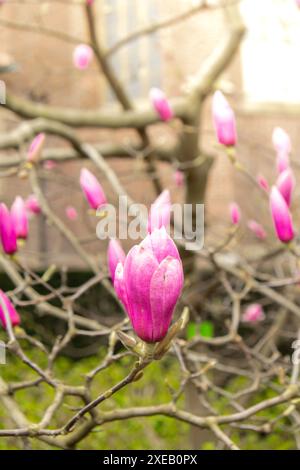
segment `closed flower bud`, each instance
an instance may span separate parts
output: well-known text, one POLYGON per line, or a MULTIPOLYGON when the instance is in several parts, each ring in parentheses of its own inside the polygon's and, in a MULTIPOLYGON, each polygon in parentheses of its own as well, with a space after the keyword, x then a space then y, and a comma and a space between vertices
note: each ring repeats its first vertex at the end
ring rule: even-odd
POLYGON ((119 241, 115 239, 111 239, 108 246, 108 250, 107 254, 108 258, 108 266, 111 278, 114 283, 115 275, 116 268, 118 264, 119 263, 124 264, 126 256, 124 250, 123 250, 119 241))
POLYGON ((240 209, 237 203, 234 202, 230 204, 229 208, 230 212, 230 216, 232 224, 237 225, 239 224, 241 216, 240 209))
POLYGON ((285 200, 280 192, 276 186, 273 186, 271 191, 270 198, 270 208, 274 226, 276 234, 279 240, 285 243, 290 242, 294 237, 294 231, 292 217, 287 204, 285 200))
POLYGON ((124 263, 124 268, 120 262, 116 269, 114 286, 117 294, 123 303, 126 309, 134 330, 138 337, 144 341, 150 343, 159 342, 165 337, 168 331, 174 309, 183 287, 183 272, 182 265, 178 251, 174 243, 163 227, 148 235, 143 242, 133 247, 129 252, 124 263))
POLYGON ((164 190, 158 197, 151 206, 148 221, 148 232, 151 233, 154 229, 158 229, 162 227, 168 227, 170 223, 171 211, 171 206, 170 193, 168 190, 164 190))
POLYGON ((291 151, 291 141, 289 136, 286 131, 279 127, 277 127, 273 130, 272 139, 273 145, 277 153, 289 154, 291 151))
POLYGON ((73 221, 77 219, 78 215, 77 210, 72 206, 67 206, 65 210, 66 215, 68 219, 73 221))
POLYGON ((232 109, 224 96, 220 91, 216 91, 213 98, 212 111, 213 117, 213 121, 217 139, 219 143, 225 146, 235 146, 237 142, 237 135, 236 128, 235 115, 232 109))
POLYGON ((39 202, 37 198, 34 194, 32 194, 26 199, 25 203, 26 209, 30 214, 38 214, 41 212, 41 208, 39 202))
POLYGON ((262 225, 257 222, 254 220, 249 220, 247 224, 248 228, 252 231, 255 236, 260 239, 263 240, 265 239, 267 235, 262 225))
POLYGON ((179 188, 184 186, 184 173, 182 171, 178 170, 174 173, 173 177, 175 184, 178 188, 179 188))
POLYGON ((73 56, 73 60, 75 67, 81 70, 88 68, 93 57, 93 49, 89 46, 85 44, 80 44, 74 49, 73 56))
POLYGON ((106 197, 102 187, 95 176, 87 169, 83 168, 80 174, 80 184, 82 189, 89 204, 92 209, 96 210, 107 203, 106 197))
POLYGON ((17 250, 17 239, 14 225, 12 219, 11 215, 7 207, 4 203, 0 203, 0 235, 3 249, 5 253, 10 255, 14 254, 17 250))
POLYGON ((57 165, 56 161, 52 160, 46 160, 43 165, 43 167, 44 169, 49 171, 53 170, 56 166, 57 165))
POLYGON ((44 133, 40 133, 33 139, 30 145, 27 155, 27 161, 31 163, 36 163, 40 160, 45 141, 45 135, 44 133))
POLYGON ((27 239, 28 235, 28 220, 26 208, 25 203, 22 197, 17 196, 11 208, 11 215, 12 221, 16 234, 17 239, 27 239))
POLYGON ((263 309, 261 305, 257 303, 256 303, 249 305, 245 310, 242 318, 243 322, 256 323, 254 322, 262 321, 265 317, 265 315, 263 309))
POLYGON ((257 177, 257 181, 260 187, 267 192, 269 192, 269 185, 266 179, 263 175, 259 174, 257 177))
POLYGON ((0 322, 5 329, 7 325, 6 318, 6 317, 2 303, 6 306, 6 312, 8 313, 10 320, 12 326, 16 326, 20 324, 21 320, 19 315, 15 309, 13 305, 5 293, 1 290, 0 291, 0 298, 2 302, 0 302, 0 322))
POLYGON ((150 91, 150 99, 154 108, 160 117, 162 121, 167 121, 171 120, 174 116, 173 112, 169 103, 163 91, 157 88, 152 88, 150 91))
POLYGON ((295 186, 295 179, 292 170, 288 168, 280 174, 277 180, 276 185, 278 189, 287 203, 288 207, 290 207, 292 194, 293 190, 295 186))

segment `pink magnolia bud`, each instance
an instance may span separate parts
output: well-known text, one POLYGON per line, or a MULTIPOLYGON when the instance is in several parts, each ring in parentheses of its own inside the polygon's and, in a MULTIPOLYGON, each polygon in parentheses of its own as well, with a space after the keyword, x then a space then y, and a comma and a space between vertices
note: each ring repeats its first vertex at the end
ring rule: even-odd
POLYGON ((282 128, 278 127, 277 127, 273 130, 272 139, 273 145, 277 153, 289 154, 291 151, 291 143, 289 135, 282 128))
POLYGON ((33 194, 29 196, 28 197, 25 202, 25 205, 28 212, 32 214, 40 214, 41 210, 41 208, 37 197, 33 194))
POLYGON ((43 168, 46 170, 50 171, 54 169, 56 167, 57 163, 53 160, 46 160, 43 165, 43 168))
POLYGON ((119 262, 115 270, 114 279, 113 283, 116 294, 123 304, 129 316, 129 310, 128 301, 125 282, 124 279, 124 266, 122 262, 119 262))
POLYGON ((30 145, 27 156, 27 161, 32 163, 36 163, 40 160, 45 141, 45 134, 43 133, 39 133, 33 140, 30 145))
POLYGON ((219 143, 225 146, 232 146, 236 145, 237 141, 237 135, 236 128, 235 115, 232 109, 224 96, 220 91, 216 91, 213 97, 212 110, 213 117, 213 121, 217 139, 219 143))
POLYGON ((75 67, 81 70, 83 70, 87 68, 92 60, 93 56, 93 49, 89 46, 85 44, 80 44, 74 49, 73 56, 73 60, 75 67))
POLYGON ((16 234, 17 239, 27 239, 28 235, 28 220, 25 203, 22 197, 17 196, 11 208, 11 217, 12 221, 16 234))
POLYGON ((86 4, 88 5, 92 5, 94 1, 95 0, 86 0, 86 4))
POLYGON ((280 174, 281 173, 287 169, 289 168, 290 162, 289 154, 281 151, 282 152, 277 152, 276 161, 277 172, 280 174))
POLYGON ((78 216, 77 210, 72 206, 67 206, 65 210, 66 215, 69 220, 76 220, 78 216))
POLYGON ((154 108, 160 117, 162 121, 167 121, 171 120, 174 116, 173 112, 169 103, 163 91, 157 88, 151 88, 150 93, 150 99, 154 108))
POLYGON ((248 228, 253 232, 256 237, 262 240, 264 240, 265 239, 267 235, 262 225, 257 222, 254 220, 249 220, 247 224, 248 228))
POLYGON ((17 239, 14 225, 12 219, 11 215, 7 207, 4 203, 0 203, 0 235, 3 249, 6 254, 14 254, 17 250, 17 239))
POLYGON ((257 177, 257 181, 260 187, 266 191, 267 192, 269 192, 269 185, 267 181, 263 175, 259 174, 257 177))
POLYGON ((263 309, 261 305, 257 303, 256 303, 249 305, 244 312, 242 319, 245 322, 253 323, 254 322, 262 321, 265 317, 265 315, 263 309))
POLYGON ((143 341, 151 343, 161 341, 167 333, 175 306, 183 286, 183 270, 178 251, 174 243, 163 228, 147 236, 144 241, 130 250, 126 258, 123 269, 122 263, 119 263, 116 269, 114 287, 125 307, 135 332, 143 341))
POLYGON ((91 208, 95 210, 107 203, 106 197, 102 187, 95 176, 86 168, 82 168, 80 175, 80 185, 91 208))
POLYGON ((230 212, 230 216, 232 224, 237 225, 239 224, 241 216, 240 209, 237 203, 234 202, 230 204, 229 208, 230 212))
MULTIPOLYGON (((20 324, 21 320, 19 315, 15 309, 13 305, 5 293, 1 290, 0 291, 0 297, 3 303, 5 304, 7 312, 9 316, 11 323, 12 326, 16 326, 20 324)), ((0 321, 4 329, 5 327, 6 329, 6 316, 4 312, 4 307, 3 309, 1 302, 0 304, 0 321)))
POLYGON ((111 278, 114 283, 115 275, 116 268, 118 264, 119 263, 124 264, 126 256, 124 250, 123 250, 119 241, 115 239, 111 239, 108 246, 108 254, 107 252, 108 260, 108 266, 111 278))
POLYGON ((151 233, 154 229, 158 229, 162 227, 168 227, 170 223, 171 211, 171 205, 170 194, 169 190, 164 190, 158 197, 151 206, 148 221, 148 232, 151 233))
POLYGON ((291 169, 288 168, 280 174, 277 180, 276 185, 278 189, 287 203, 288 207, 290 207, 292 194, 293 190, 295 186, 295 180, 294 175, 291 169))
POLYGON ((183 187, 184 185, 184 173, 182 171, 178 170, 174 172, 173 177, 175 184, 178 188, 183 187))
POLYGON ((273 186, 271 191, 270 198, 270 208, 275 230, 277 235, 278 239, 284 243, 289 243, 294 237, 294 231, 292 217, 287 204, 285 200, 280 192, 276 186, 273 186))

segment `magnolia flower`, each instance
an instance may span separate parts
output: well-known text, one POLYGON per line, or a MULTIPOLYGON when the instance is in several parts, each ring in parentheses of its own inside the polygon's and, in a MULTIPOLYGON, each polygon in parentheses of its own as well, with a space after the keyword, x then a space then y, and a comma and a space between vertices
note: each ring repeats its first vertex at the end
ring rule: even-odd
POLYGON ((134 330, 138 337, 144 341, 150 343, 161 341, 167 333, 175 306, 180 295, 183 285, 183 272, 182 263, 176 246, 163 227, 160 229, 156 229, 143 240, 139 245, 135 245, 129 252, 123 265, 118 263, 115 273, 114 287, 118 296, 126 309, 134 330))
POLYGON ((34 214, 38 214, 41 212, 41 208, 39 202, 37 198, 34 194, 32 194, 26 199, 25 204, 26 210, 30 213, 34 214))
POLYGON ((269 185, 267 181, 263 175, 259 174, 257 177, 257 182, 259 186, 267 192, 269 192, 269 185))
POLYGON ((232 224, 237 225, 239 224, 241 216, 240 209, 237 203, 233 202, 234 203, 231 203, 229 207, 230 215, 231 220, 232 224))
POLYGON ((171 205, 170 194, 169 190, 164 190, 158 197, 151 206, 148 221, 148 232, 151 233, 154 229, 158 229, 162 227, 168 227, 170 223, 171 211, 171 205))
POLYGON ((75 67, 81 70, 83 70, 87 68, 92 60, 93 56, 93 49, 89 46, 85 44, 80 44, 74 49, 73 56, 73 60, 75 67))
POLYGON ((251 323, 261 321, 265 318, 265 315, 263 309, 261 305, 257 303, 255 303, 250 305, 246 308, 242 317, 242 321, 251 323))
POLYGON ((0 321, 4 329, 7 325, 5 312, 2 304, 3 302, 6 307, 6 311, 9 316, 12 327, 13 326, 19 325, 21 321, 19 315, 15 309, 13 305, 5 293, 1 290, 0 291, 0 298, 2 302, 0 302, 0 321))
POLYGON ((249 220, 247 224, 248 228, 253 232, 256 237, 262 240, 266 238, 267 235, 262 225, 257 222, 254 220, 249 220))
POLYGON ((220 144, 227 146, 232 146, 236 145, 237 141, 237 135, 236 128, 235 115, 232 109, 224 96, 220 91, 216 91, 213 97, 212 110, 213 117, 213 121, 217 139, 220 144))
POLYGON ((169 103, 163 91, 157 88, 151 88, 150 93, 150 99, 154 108, 160 117, 162 121, 167 121, 171 120, 174 116, 173 112, 169 103))
POLYGON ((178 188, 182 187, 184 184, 184 173, 182 171, 178 170, 174 172, 173 177, 175 184, 178 188))
POLYGON ((0 235, 3 249, 5 253, 10 255, 14 254, 17 250, 17 240, 16 233, 13 221, 10 213, 7 207, 4 203, 0 203, 0 235))
POLYGON ((295 180, 294 175, 291 169, 289 168, 280 173, 280 174, 277 180, 276 185, 278 189, 287 203, 288 207, 290 207, 292 194, 293 190, 295 186, 295 180))
POLYGON ((294 231, 292 217, 287 204, 284 198, 276 186, 273 186, 270 195, 270 208, 274 226, 276 234, 279 240, 285 243, 290 242, 294 237, 294 231))
POLYGON ((116 268, 118 264, 119 263, 124 264, 126 256, 124 251, 119 241, 115 239, 111 239, 108 246, 108 250, 107 254, 108 258, 108 266, 111 278, 114 283, 115 275, 116 268))
POLYGON ((36 163, 40 160, 45 141, 45 135, 44 133, 40 133, 33 139, 28 150, 27 157, 27 161, 31 163, 36 163))
POLYGON ((80 184, 82 189, 89 204, 92 209, 96 210, 107 203, 106 197, 102 187, 95 176, 86 168, 82 168, 80 175, 80 184))
POLYGON ((65 210, 66 215, 69 220, 76 220, 78 216, 77 210, 72 206, 67 206, 65 210))
POLYGON ((21 196, 17 196, 11 208, 11 217, 12 221, 15 231, 17 239, 27 239, 28 235, 28 220, 25 202, 21 196))

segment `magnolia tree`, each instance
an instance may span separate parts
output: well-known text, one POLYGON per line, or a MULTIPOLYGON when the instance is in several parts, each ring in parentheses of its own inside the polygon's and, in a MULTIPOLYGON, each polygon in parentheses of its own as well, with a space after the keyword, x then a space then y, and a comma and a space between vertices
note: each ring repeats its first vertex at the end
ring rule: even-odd
MULTIPOLYGON (((288 436, 291 447, 299 447, 299 367, 300 323, 297 231, 292 218, 292 201, 295 179, 290 161, 292 149, 289 135, 278 127, 273 132, 274 162, 279 176, 270 189, 266 176, 252 175, 241 163, 234 149, 238 140, 234 111, 221 91, 214 91, 215 82, 236 52, 244 32, 232 1, 227 3, 228 33, 196 75, 192 86, 186 94, 170 101, 162 90, 154 88, 149 91, 149 105, 147 110, 138 110, 110 66, 109 55, 134 39, 179 22, 203 9, 216 8, 203 2, 183 14, 148 26, 124 38, 109 51, 104 51, 96 30, 94 16, 95 1, 82 2, 82 14, 86 17, 89 35, 86 44, 74 44, 73 65, 82 71, 95 60, 124 111, 107 114, 99 110, 73 110, 38 104, 13 94, 7 89, 3 114, 8 110, 24 120, 12 130, 0 135, 0 176, 5 179, 13 174, 27 182, 28 195, 22 199, 17 190, 13 201, 8 197, 0 203, 1 268, 14 287, 0 293, 0 309, 2 361, 0 372, 0 402, 8 413, 10 426, 0 428, 1 438, 19 438, 18 445, 26 448, 39 440, 54 448, 72 449, 91 433, 113 422, 157 416, 168 417, 210 432, 217 446, 233 449, 243 446, 245 433, 269 436, 282 428, 282 440, 288 436), (275 227, 272 243, 265 244, 266 233, 261 221, 251 220, 247 222, 249 228, 265 248, 260 256, 232 256, 236 236, 242 229, 243 210, 235 200, 228 209, 228 235, 215 246, 203 245, 203 226, 198 224, 198 205, 204 202, 206 181, 212 157, 203 157, 200 166, 201 144, 200 119, 204 100, 213 93, 212 116, 217 141, 234 167, 260 189, 263 204, 269 205, 269 218, 275 227), (69 221, 82 218, 82 214, 70 200, 64 219, 59 217, 41 182, 42 169, 55 172, 57 166, 72 158, 82 162, 80 175, 74 175, 74 183, 79 189, 94 222, 94 241, 113 221, 113 208, 100 183, 105 179, 119 197, 125 201, 125 210, 135 207, 135 215, 143 235, 126 254, 115 233, 108 242, 107 266, 98 264, 83 242, 72 232, 69 221), (132 158, 132 152, 114 145, 104 147, 99 143, 91 144, 82 140, 77 129, 89 127, 115 129, 133 128, 141 138, 135 154, 141 155, 158 194, 149 211, 134 204, 106 159, 112 155, 132 158), (84 262, 89 275, 76 289, 69 287, 64 274, 58 287, 51 282, 56 269, 52 265, 41 274, 34 272, 22 254, 34 220, 42 216, 68 241, 75 254, 84 262), (178 385, 169 390, 170 401, 160 402, 154 395, 147 406, 105 407, 123 389, 132 390, 145 379, 143 371, 154 366, 154 361, 178 362, 178 385), (81 377, 77 386, 57 376, 56 362, 77 337, 101 338, 105 354, 100 363, 81 377), (100 284, 111 304, 113 323, 108 325, 99 305, 96 319, 85 317, 79 308, 81 297, 100 284), (39 412, 40 420, 32 421, 18 399, 18 394, 42 386, 53 389, 52 402, 39 412), (159 159, 173 166, 176 185, 187 189, 184 210, 173 209, 169 189, 162 187, 157 166, 159 159), (148 126, 161 122, 170 127, 175 119, 182 124, 175 147, 161 151, 148 136, 148 126), (124 358, 128 358, 122 377, 106 388, 93 387, 95 379, 107 370, 111 371, 124 358), (64 323, 63 333, 53 341, 44 341, 38 329, 45 316, 64 323), (19 380, 11 380, 6 370, 13 358, 14 367, 24 367, 29 374, 19 380), (76 398, 76 407, 69 407, 66 420, 58 425, 55 418, 65 407, 69 396, 76 398), (69 144, 69 148, 51 148, 47 140, 49 134, 57 136, 69 144), (23 308, 32 307, 35 322, 28 328, 23 308), (192 388, 196 392, 197 404, 180 400, 192 388), (192 220, 190 233, 183 232, 181 221, 187 214, 192 220), (201 308, 206 308, 208 321, 201 323, 201 308), (94 164, 93 172, 85 167, 88 160, 94 164), (202 270, 190 267, 191 258, 202 270)), ((12 21, 5 27, 23 29, 38 29, 34 25, 21 25, 12 21)), ((41 25, 38 30, 40 34, 50 34, 41 25)), ((66 35, 56 36, 64 42, 66 35)), ((128 227, 128 239, 133 229, 128 227)))

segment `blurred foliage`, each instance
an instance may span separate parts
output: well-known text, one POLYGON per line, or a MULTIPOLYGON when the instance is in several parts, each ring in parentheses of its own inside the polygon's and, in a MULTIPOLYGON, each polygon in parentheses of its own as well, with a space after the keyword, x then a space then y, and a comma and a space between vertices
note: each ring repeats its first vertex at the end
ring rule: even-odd
POLYGON ((188 340, 189 340, 193 338, 199 334, 199 335, 204 337, 211 338, 214 336, 214 326, 212 322, 210 321, 204 321, 199 324, 194 322, 189 322, 188 327, 187 325, 186 336, 188 340))
MULTIPOLYGON (((94 431, 78 445, 79 449, 155 449, 184 449, 189 447, 188 440, 189 426, 165 417, 156 416, 148 418, 137 418, 125 421, 109 423, 94 431)), ((102 404, 101 410, 110 410, 134 406, 145 406, 157 403, 164 403, 170 401, 171 396, 170 389, 179 387, 179 370, 176 362, 167 358, 162 361, 153 363, 145 372, 142 380, 130 385, 102 404)), ((42 383, 37 387, 19 391, 15 394, 15 398, 21 409, 29 419, 36 423, 42 416, 45 410, 52 400, 54 395, 52 388, 42 383)), ((106 350, 103 346, 98 355, 92 357, 75 360, 62 356, 57 359, 54 372, 66 383, 74 385, 81 385, 84 375, 99 364, 106 350)), ((94 381, 92 389, 94 398, 123 378, 129 371, 132 365, 132 358, 126 358, 98 374, 94 381)), ((9 354, 6 366, 0 366, 0 373, 4 380, 14 383, 24 380, 32 379, 36 376, 9 354)), ((54 417, 51 427, 58 427, 64 424, 74 413, 74 408, 82 406, 82 402, 76 397, 68 397, 65 401, 64 405, 54 417)), ((20 440, 13 438, 0 438, 0 449, 16 449, 21 448, 20 440)), ((0 429, 15 427, 0 401, 0 429)), ((46 356, 34 352, 23 343, 26 353, 41 366, 46 366, 46 356)), ((36 440, 31 440, 32 449, 49 449, 48 445, 36 440)), ((183 399, 180 406, 184 406, 183 399)))
MULTIPOLYGON (((78 449, 96 450, 117 449, 191 449, 190 432, 190 425, 162 416, 145 418, 136 418, 120 422, 108 423, 96 429, 77 446, 78 449)), ((160 361, 152 363, 145 371, 143 378, 120 391, 101 405, 101 410, 110 410, 135 406, 145 406, 170 402, 172 391, 179 389, 180 373, 178 361, 170 355, 160 361)), ((272 433, 267 435, 233 427, 226 427, 226 431, 237 445, 243 449, 281 449, 295 449, 295 443, 289 433, 290 422, 286 419, 279 419, 272 433)), ((85 375, 102 361, 106 352, 106 346, 101 345, 96 355, 75 360, 62 355, 55 362, 55 375, 66 383, 73 385, 81 385, 85 375)), ((15 399, 23 413, 34 423, 38 422, 53 399, 54 393, 52 388, 45 384, 15 392, 15 399)), ((125 357, 97 375, 92 385, 92 395, 95 397, 123 378, 131 368, 134 358, 125 357)), ((246 378, 240 377, 226 384, 224 397, 210 390, 207 395, 211 404, 218 413, 226 414, 235 411, 228 403, 226 392, 234 393, 246 389, 250 384, 246 378)), ((6 366, 0 365, 0 373, 4 380, 13 383, 36 378, 36 374, 8 353, 6 366)), ((73 415, 75 410, 83 405, 78 397, 68 397, 64 404, 56 414, 51 424, 51 428, 61 427, 73 415)), ((46 367, 47 361, 46 355, 29 346, 23 340, 21 343, 28 356, 42 367, 46 367)), ((256 417, 257 424, 262 424, 275 418, 284 410, 286 405, 281 405, 260 413, 256 417)), ((18 438, 0 438, 0 449, 22 449, 22 443, 18 438)), ((246 407, 275 395, 274 390, 266 389, 244 403, 246 407)), ((0 429, 15 427, 0 400, 0 429)), ((48 445, 37 440, 31 440, 32 449, 49 449, 48 445)), ((216 443, 211 440, 200 445, 203 450, 213 450, 217 448, 216 443)), ((181 408, 185 407, 185 399, 183 395, 177 403, 181 408)), ((0 332, 0 340, 4 338, 4 332, 0 332)))

